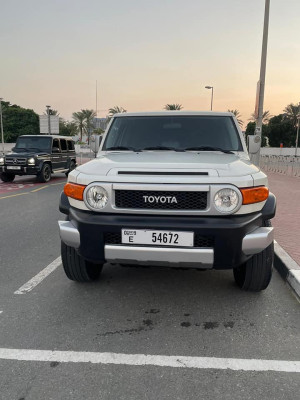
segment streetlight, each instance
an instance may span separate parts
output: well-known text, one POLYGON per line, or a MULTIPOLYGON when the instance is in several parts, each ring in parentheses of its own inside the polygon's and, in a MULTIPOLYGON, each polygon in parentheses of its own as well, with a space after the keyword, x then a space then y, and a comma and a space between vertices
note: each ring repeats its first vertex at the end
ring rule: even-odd
POLYGON ((0 116, 1 132, 2 144, 3 152, 4 155, 4 139, 3 126, 2 111, 2 107, 1 102, 3 99, 4 98, 0 98, 0 116))
POLYGON ((51 131, 50 120, 50 107, 51 107, 50 105, 46 105, 47 112, 48 118, 48 134, 51 135, 51 131))
POLYGON ((211 89, 212 90, 211 99, 211 110, 212 112, 213 102, 213 89, 215 89, 211 86, 205 86, 206 89, 211 89))
POLYGON ((295 156, 297 156, 298 142, 299 133, 300 117, 300 103, 299 101, 299 106, 298 113, 297 118, 298 116, 297 132, 296 137, 295 152, 295 156))
MULTIPOLYGON (((265 7, 264 22, 263 35, 262 48, 261 59, 260 74, 260 78, 258 82, 257 101, 257 106, 256 104, 257 112, 257 116, 255 134, 259 136, 261 141, 262 131, 263 108, 264 100, 265 79, 266 71, 267 48, 268 40, 269 14, 270 8, 270 0, 265 0, 265 7)), ((251 159, 253 163, 259 166, 260 158, 260 147, 258 152, 252 155, 251 159)))

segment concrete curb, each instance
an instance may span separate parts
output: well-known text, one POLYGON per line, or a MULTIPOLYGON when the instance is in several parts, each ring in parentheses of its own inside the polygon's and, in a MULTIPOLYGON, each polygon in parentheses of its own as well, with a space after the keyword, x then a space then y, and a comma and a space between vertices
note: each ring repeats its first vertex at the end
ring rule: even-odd
POLYGON ((281 276, 289 285, 299 298, 300 300, 300 267, 288 254, 276 241, 274 241, 275 253, 274 262, 274 266, 281 276))

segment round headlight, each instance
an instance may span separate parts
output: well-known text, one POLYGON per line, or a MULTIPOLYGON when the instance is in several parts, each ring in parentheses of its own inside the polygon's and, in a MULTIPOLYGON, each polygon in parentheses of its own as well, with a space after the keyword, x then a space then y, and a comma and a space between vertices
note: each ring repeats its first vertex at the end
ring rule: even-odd
POLYGON ((108 194, 106 190, 103 187, 94 185, 96 186, 91 186, 87 191, 85 196, 87 204, 90 208, 97 210, 103 209, 107 204, 108 202, 108 194))
POLYGON ((4 164, 4 157, 0 157, 0 164, 4 164))
POLYGON ((224 188, 226 189, 222 189, 217 192, 214 198, 214 203, 217 210, 223 213, 226 213, 231 212, 238 206, 239 202, 239 198, 237 193, 235 190, 228 188, 224 188))
POLYGON ((35 159, 32 157, 28 159, 28 164, 30 165, 34 165, 35 163, 35 159))

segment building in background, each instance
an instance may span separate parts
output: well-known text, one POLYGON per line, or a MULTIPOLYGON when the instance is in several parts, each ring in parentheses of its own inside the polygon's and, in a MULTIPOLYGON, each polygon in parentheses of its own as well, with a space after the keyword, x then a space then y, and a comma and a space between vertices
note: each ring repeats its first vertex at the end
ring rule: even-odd
POLYGON ((93 121, 94 125, 94 129, 102 129, 104 131, 106 128, 108 123, 108 119, 106 118, 99 118, 95 117, 93 121))

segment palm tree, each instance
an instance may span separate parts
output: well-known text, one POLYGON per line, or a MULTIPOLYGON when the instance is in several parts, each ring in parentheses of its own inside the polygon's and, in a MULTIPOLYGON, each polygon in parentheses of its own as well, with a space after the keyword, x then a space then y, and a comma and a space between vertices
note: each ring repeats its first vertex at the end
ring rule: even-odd
POLYGON ((108 115, 109 119, 112 118, 113 115, 117 113, 125 113, 128 111, 122 107, 116 106, 113 107, 108 109, 109 113, 108 115))
POLYGON ((293 125, 295 129, 297 126, 298 120, 298 116, 300 112, 300 105, 296 105, 292 103, 288 105, 287 105, 283 111, 284 111, 284 119, 290 121, 293 125))
POLYGON ((87 134, 88 138, 88 143, 89 145, 91 131, 93 130, 94 126, 94 118, 96 117, 96 113, 94 110, 90 110, 86 109, 85 110, 81 110, 81 112, 84 116, 85 124, 84 128, 87 134))
POLYGON ((165 110, 180 110, 184 107, 180 104, 166 104, 164 107, 165 110))
MULTIPOLYGON (((262 118, 262 122, 263 124, 267 124, 272 116, 273 115, 271 115, 269 110, 267 110, 263 112, 262 118)), ((257 121, 257 118, 255 113, 254 111, 251 115, 250 119, 248 120, 255 122, 257 121)))
POLYGON ((228 108, 228 112, 232 113, 236 118, 238 122, 238 123, 240 126, 241 128, 243 125, 243 121, 239 118, 241 118, 241 114, 240 113, 237 109, 233 110, 229 110, 228 108))
POLYGON ((80 141, 82 141, 83 130, 85 129, 85 116, 83 112, 82 113, 83 109, 81 112, 74 112, 72 115, 73 120, 80 132, 80 141))

